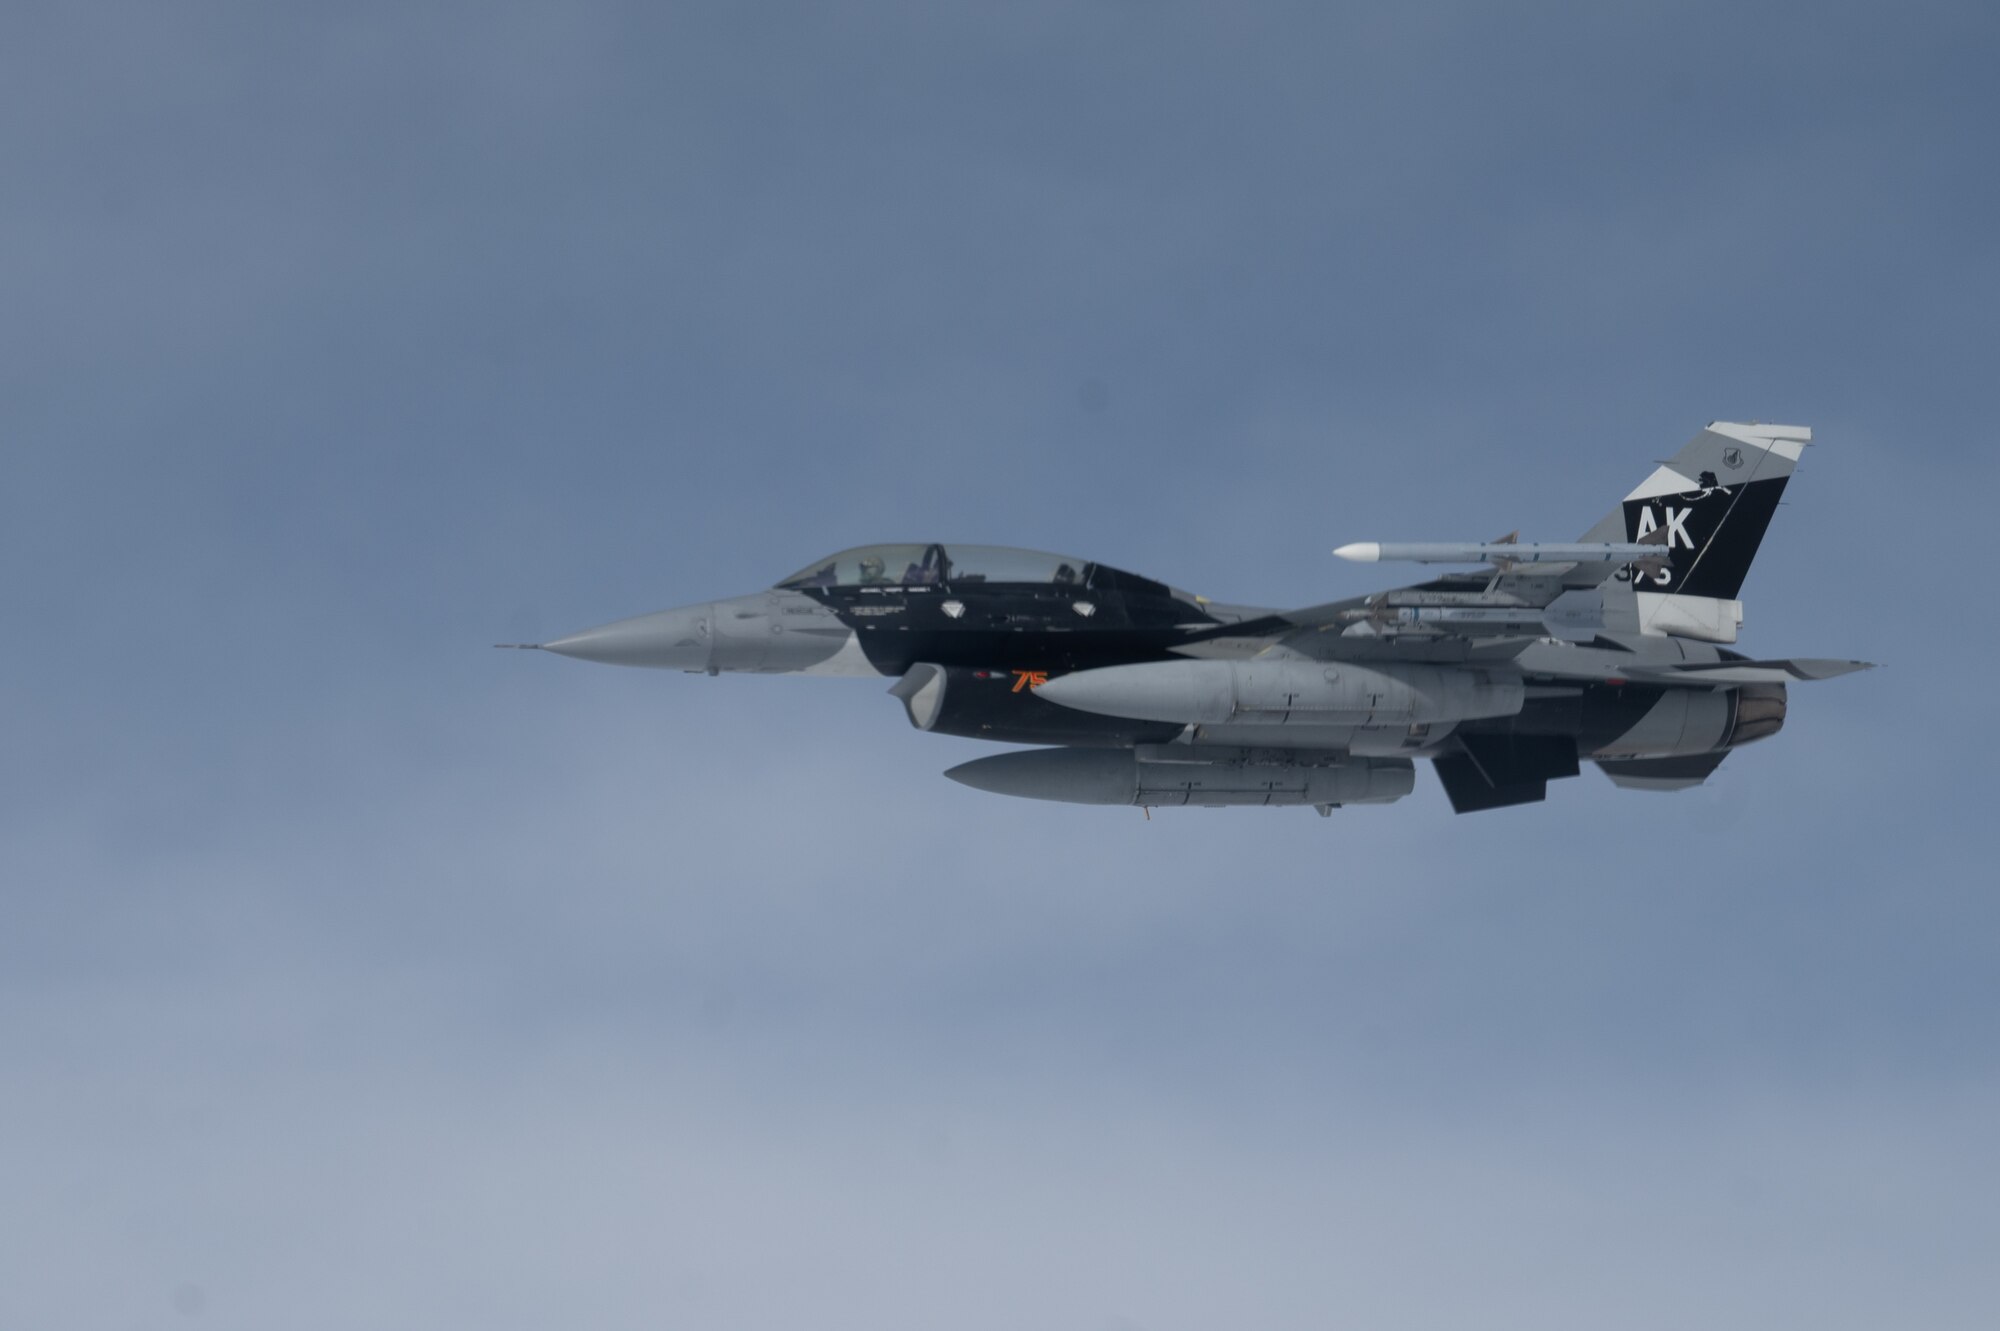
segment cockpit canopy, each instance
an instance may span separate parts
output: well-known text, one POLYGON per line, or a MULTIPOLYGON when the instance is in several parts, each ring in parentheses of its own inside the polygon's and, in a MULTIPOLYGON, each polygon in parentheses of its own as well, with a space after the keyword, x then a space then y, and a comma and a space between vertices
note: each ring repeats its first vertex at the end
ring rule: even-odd
POLYGON ((1006 583, 1124 589, 1194 599, 1157 583, 1092 562, 1051 553, 1005 547, 930 543, 873 545, 853 548, 817 561, 775 585, 781 589, 870 586, 899 586, 908 587, 1006 583))

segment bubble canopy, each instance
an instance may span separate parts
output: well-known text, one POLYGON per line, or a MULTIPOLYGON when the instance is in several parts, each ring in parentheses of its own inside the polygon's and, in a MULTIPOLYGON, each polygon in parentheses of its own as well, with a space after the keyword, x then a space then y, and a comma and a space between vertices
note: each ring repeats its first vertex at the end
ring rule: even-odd
POLYGON ((1052 553, 1007 547, 908 543, 856 547, 816 561, 775 585, 781 589, 869 586, 937 586, 988 583, 1100 586, 1111 580, 1123 585, 1148 582, 1085 560, 1052 553))

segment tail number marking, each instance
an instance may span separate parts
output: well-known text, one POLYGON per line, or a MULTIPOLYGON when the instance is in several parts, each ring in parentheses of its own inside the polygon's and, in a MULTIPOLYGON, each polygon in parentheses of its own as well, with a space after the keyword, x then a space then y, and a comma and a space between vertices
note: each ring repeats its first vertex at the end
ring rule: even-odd
POLYGON ((1016 677, 1011 692, 1018 693, 1026 689, 1037 689, 1048 681, 1047 671, 1034 671, 1017 669, 1010 672, 1016 677))

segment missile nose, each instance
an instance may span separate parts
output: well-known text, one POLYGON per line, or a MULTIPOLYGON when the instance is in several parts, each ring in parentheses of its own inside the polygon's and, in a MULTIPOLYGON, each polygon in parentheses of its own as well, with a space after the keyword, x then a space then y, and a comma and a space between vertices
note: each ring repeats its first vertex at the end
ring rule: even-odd
POLYGON ((713 619, 708 605, 699 605, 622 619, 541 644, 543 650, 574 658, 608 664, 701 671, 710 665, 713 619))
POLYGON ((1338 547, 1332 552, 1336 557, 1355 562, 1378 562, 1381 554, 1381 545, 1377 542, 1354 542, 1338 547))

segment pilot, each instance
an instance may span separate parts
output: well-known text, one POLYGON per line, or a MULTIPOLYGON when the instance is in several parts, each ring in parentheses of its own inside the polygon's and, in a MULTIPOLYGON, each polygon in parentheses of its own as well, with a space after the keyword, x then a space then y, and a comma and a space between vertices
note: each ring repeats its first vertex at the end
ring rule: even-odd
POLYGON ((859 561, 860 585, 882 585, 888 582, 885 572, 885 561, 880 555, 870 554, 862 557, 859 561))
POLYGON ((926 550, 920 563, 912 564, 905 570, 902 580, 905 586, 933 586, 941 583, 945 576, 946 562, 942 547, 932 543, 926 550))

